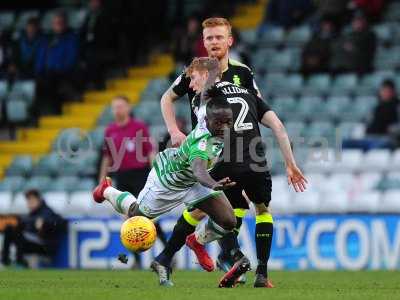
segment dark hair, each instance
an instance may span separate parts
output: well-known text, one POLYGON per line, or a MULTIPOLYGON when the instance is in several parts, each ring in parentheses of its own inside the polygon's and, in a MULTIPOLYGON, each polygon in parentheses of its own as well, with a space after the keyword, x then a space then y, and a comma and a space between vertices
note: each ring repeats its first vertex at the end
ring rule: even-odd
POLYGON ((219 97, 216 97, 212 98, 207 102, 206 111, 207 115, 209 115, 213 112, 212 111, 219 109, 231 109, 230 104, 225 100, 227 99, 219 97))
POLYGON ((386 79, 382 82, 381 86, 384 87, 388 87, 394 89, 395 89, 395 84, 393 80, 391 79, 386 79))
POLYGON ((39 199, 43 198, 41 197, 41 193, 36 189, 30 189, 26 191, 25 190, 25 194, 24 192, 26 198, 31 197, 32 197, 32 196, 37 198, 39 199))
POLYGON ((39 19, 36 17, 30 17, 27 21, 27 23, 25 24, 30 25, 39 26, 39 19))

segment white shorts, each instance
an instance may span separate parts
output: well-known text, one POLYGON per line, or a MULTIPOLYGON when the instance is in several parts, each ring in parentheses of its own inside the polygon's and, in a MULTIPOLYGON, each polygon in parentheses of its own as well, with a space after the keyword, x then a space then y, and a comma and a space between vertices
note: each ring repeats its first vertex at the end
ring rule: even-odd
POLYGON ((167 188, 160 182, 154 169, 152 169, 148 176, 146 183, 144 187, 138 196, 139 210, 146 216, 150 218, 155 218, 175 208, 183 203, 190 209, 196 204, 209 198, 215 196, 222 194, 222 192, 208 188, 198 183, 182 191, 174 191, 167 188))

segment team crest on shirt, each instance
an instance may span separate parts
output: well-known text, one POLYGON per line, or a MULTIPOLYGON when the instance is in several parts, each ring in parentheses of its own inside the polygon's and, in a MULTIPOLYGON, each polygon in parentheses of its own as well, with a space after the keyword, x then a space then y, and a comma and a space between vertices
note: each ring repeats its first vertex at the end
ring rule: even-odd
POLYGON ((233 76, 233 83, 238 86, 241 86, 241 81, 240 77, 236 74, 233 76))

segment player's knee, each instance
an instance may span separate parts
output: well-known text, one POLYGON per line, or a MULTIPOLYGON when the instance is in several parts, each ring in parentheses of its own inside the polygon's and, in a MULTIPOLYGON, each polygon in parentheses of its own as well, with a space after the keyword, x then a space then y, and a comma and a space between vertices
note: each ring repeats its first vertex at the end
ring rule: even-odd
POLYGON ((223 228, 228 231, 233 231, 236 226, 236 218, 233 213, 232 214, 228 214, 222 218, 220 225, 223 228))
POLYGON ((269 208, 263 203, 259 203, 261 204, 255 204, 255 209, 256 215, 260 215, 266 213, 270 212, 269 211, 269 208))

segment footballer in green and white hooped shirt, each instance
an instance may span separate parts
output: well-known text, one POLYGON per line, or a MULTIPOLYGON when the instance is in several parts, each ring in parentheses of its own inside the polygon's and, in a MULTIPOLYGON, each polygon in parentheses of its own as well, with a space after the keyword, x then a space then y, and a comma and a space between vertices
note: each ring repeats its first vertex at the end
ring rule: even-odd
POLYGON ((209 224, 210 228, 204 242, 208 243, 219 238, 234 229, 236 221, 232 207, 222 191, 236 184, 228 178, 224 178, 219 181, 212 179, 208 172, 213 168, 222 150, 224 133, 229 131, 232 126, 232 111, 230 105, 225 99, 213 98, 207 102, 205 120, 196 127, 187 137, 179 149, 167 149, 157 155, 145 186, 137 198, 127 192, 120 191, 112 187, 110 179, 106 178, 96 187, 93 193, 94 201, 103 202, 106 198, 112 205, 116 211, 129 217, 140 215, 151 218, 155 218, 173 209, 183 203, 189 208, 196 207, 208 214, 210 218, 209 224))

